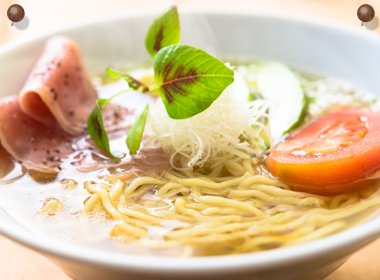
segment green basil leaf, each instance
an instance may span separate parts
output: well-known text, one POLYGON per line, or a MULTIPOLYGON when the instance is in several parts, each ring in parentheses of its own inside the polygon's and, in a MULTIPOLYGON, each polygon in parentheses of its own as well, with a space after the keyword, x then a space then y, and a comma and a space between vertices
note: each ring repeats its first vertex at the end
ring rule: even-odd
POLYGON ((147 104, 145 108, 138 118, 137 118, 135 122, 130 129, 127 136, 126 143, 131 154, 135 154, 139 150, 141 141, 145 127, 148 114, 149 110, 149 104, 147 104))
POLYGON ((131 90, 129 89, 117 93, 108 99, 97 99, 96 106, 91 113, 88 118, 87 123, 87 130, 90 136, 95 143, 113 157, 116 158, 121 158, 125 156, 125 153, 115 152, 110 151, 109 139, 104 126, 101 110, 102 109, 109 104, 112 99, 120 94, 131 90))
POLYGON ((147 33, 145 42, 146 48, 150 55, 154 58, 160 49, 170 45, 178 44, 180 39, 180 27, 178 13, 176 6, 171 6, 169 10, 159 16, 153 23, 150 27, 147 33))
POLYGON ((134 78, 130 75, 126 73, 114 69, 108 68, 107 67, 106 73, 112 78, 122 78, 128 83, 129 87, 135 90, 138 90, 142 92, 146 92, 149 90, 148 87, 141 82, 134 78))
POLYGON ((174 45, 163 48, 158 52, 154 62, 155 77, 160 95, 163 101, 169 116, 174 119, 184 119, 189 118, 207 109, 234 80, 234 72, 217 59, 211 56, 202 50, 192 47, 184 45, 174 45))
POLYGON ((96 103, 97 103, 96 107, 94 108, 89 117, 87 123, 87 130, 89 134, 96 144, 103 149, 113 157, 116 158, 121 158, 125 156, 123 153, 116 152, 112 153, 110 150, 110 148, 108 136, 104 128, 103 120, 101 110, 103 108, 109 103, 109 99, 98 99, 96 103))

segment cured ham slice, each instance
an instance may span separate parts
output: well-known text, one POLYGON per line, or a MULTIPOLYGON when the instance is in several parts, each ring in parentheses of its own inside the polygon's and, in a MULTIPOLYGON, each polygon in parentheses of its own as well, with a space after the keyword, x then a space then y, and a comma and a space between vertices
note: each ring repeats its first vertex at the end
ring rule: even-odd
POLYGON ((0 137, 2 146, 17 160, 21 161, 27 167, 32 167, 36 169, 48 170, 57 167, 61 164, 61 158, 72 152, 71 144, 75 138, 62 130, 59 126, 51 127, 37 121, 23 112, 21 108, 17 97, 3 99, 0 103, 0 137))
POLYGON ((75 42, 63 36, 59 36, 49 40, 42 54, 28 78, 20 94, 20 108, 28 115, 44 125, 53 127, 59 126, 66 132, 73 135, 80 135, 85 129, 88 115, 94 107, 97 96, 97 93, 92 85, 83 65, 79 49, 75 42))
MULTIPOLYGON (((84 69, 78 48, 72 40, 64 37, 55 37, 48 42, 42 55, 33 69, 26 83, 19 96, 8 97, 0 100, 0 156, 4 154, 0 163, 0 167, 4 165, 12 168, 14 163, 8 154, 28 168, 46 172, 57 172, 66 163, 75 164, 79 163, 79 159, 84 159, 83 155, 95 153, 99 155, 104 152, 91 141, 86 131, 87 118, 95 106, 97 94, 84 69)), ((114 104, 110 104, 102 111, 106 130, 111 133, 117 131, 121 128, 125 130, 131 113, 126 109, 114 104)), ((0 177, 7 174, 0 173, 0 177)))
MULTIPOLYGON (((47 172, 57 172, 64 161, 75 151, 89 149, 97 153, 103 152, 91 142, 88 136, 73 136, 64 131, 60 126, 49 126, 38 121, 23 112, 20 105, 19 100, 15 95, 11 97, 2 99, 0 103, 0 137, 1 143, 7 152, 13 156, 16 160, 21 161, 25 167, 47 172), (77 142, 81 142, 80 146, 77 142)), ((110 104, 103 112, 105 119, 105 125, 116 130, 118 125, 124 121, 126 117, 130 116, 129 111, 116 105, 110 104)))

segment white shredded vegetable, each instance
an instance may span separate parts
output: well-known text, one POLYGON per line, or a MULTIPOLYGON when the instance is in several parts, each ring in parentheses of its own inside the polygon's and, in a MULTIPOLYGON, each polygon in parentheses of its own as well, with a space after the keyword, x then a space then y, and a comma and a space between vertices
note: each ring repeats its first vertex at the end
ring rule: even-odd
POLYGON ((247 159, 255 156, 259 156, 266 148, 264 137, 269 137, 272 148, 273 140, 269 134, 269 130, 262 120, 268 117, 266 113, 269 105, 267 101, 261 99, 250 102, 238 100, 236 92, 233 92, 239 89, 230 85, 207 110, 193 117, 182 120, 174 120, 169 117, 162 101, 158 100, 150 106, 150 111, 147 122, 153 136, 150 140, 150 143, 157 140, 165 152, 171 153, 171 164, 173 168, 181 170, 190 170, 195 166, 202 166, 206 162, 211 162, 213 167, 223 164, 226 160, 243 158, 247 159))

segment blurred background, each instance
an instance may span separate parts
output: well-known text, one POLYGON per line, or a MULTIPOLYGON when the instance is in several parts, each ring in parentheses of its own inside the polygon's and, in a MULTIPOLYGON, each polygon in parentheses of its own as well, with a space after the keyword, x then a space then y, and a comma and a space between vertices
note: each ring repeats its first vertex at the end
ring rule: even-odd
MULTIPOLYGON (((364 32, 371 32, 380 34, 379 17, 375 17, 373 21, 361 27, 361 23, 356 14, 360 5, 369 4, 374 8, 376 13, 380 16, 380 0, 271 0, 137 0, 20 0, 16 1, 10 0, 0 0, 0 45, 15 39, 20 38, 59 26, 101 16, 107 14, 140 8, 157 6, 157 12, 165 9, 168 5, 176 4, 181 8, 195 5, 201 9, 203 4, 209 7, 228 7, 228 9, 243 9, 247 11, 256 11, 261 10, 277 12, 284 12, 321 17, 345 23, 353 28, 360 29, 364 32), (11 23, 7 16, 7 8, 13 4, 20 4, 25 9, 25 19, 11 27, 11 23)), ((62 280, 70 280, 61 271, 46 259, 28 249, 22 247, 0 235, 0 280, 43 280, 47 279, 62 280)), ((327 280, 371 280, 380 279, 380 268, 378 264, 380 260, 380 239, 357 253, 348 262, 327 278, 327 280)))
MULTIPOLYGON (((182 7, 191 5, 228 6, 232 9, 242 7, 246 10, 266 10, 275 11, 279 10, 300 13, 304 15, 313 15, 332 19, 346 23, 356 27, 360 27, 360 23, 356 15, 357 8, 364 3, 369 4, 380 14, 380 0, 368 0, 364 1, 358 0, 264 0, 177 0, 73 0, 0 0, 0 44, 54 26, 86 19, 86 18, 99 16, 108 13, 136 8, 142 8, 148 6, 158 6, 165 7, 172 4, 176 4, 182 7), (15 28, 10 28, 11 23, 7 17, 6 12, 9 6, 16 3, 24 7, 26 14, 24 20, 16 25, 15 28)), ((372 23, 364 27, 374 32, 380 33, 379 18, 375 18, 372 23)))

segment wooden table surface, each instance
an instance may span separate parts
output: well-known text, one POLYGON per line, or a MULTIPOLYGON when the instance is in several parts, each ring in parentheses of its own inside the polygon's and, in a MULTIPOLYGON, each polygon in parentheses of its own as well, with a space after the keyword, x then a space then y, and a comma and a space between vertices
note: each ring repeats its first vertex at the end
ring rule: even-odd
MULTIPOLYGON (((365 32, 380 33, 379 18, 375 18, 368 26, 360 27, 360 23, 356 16, 356 12, 359 6, 365 3, 372 5, 380 16, 380 0, 361 1, 357 0, 247 0, 116 0, 22 0, 15 1, 9 0, 0 0, 0 44, 34 33, 45 28, 110 12, 154 5, 163 8, 172 4, 176 4, 180 6, 205 4, 218 6, 225 5, 244 6, 248 10, 256 10, 260 9, 289 11, 329 18, 349 24, 354 28, 360 28, 365 32), (18 27, 11 27, 6 12, 9 6, 16 3, 22 5, 26 13, 25 21, 20 23, 18 27)), ((68 280, 69 278, 49 261, 40 255, 5 238, 0 235, 0 280, 68 280)), ((375 280, 380 279, 380 238, 378 240, 358 252, 340 268, 326 279, 331 280, 375 280)))

